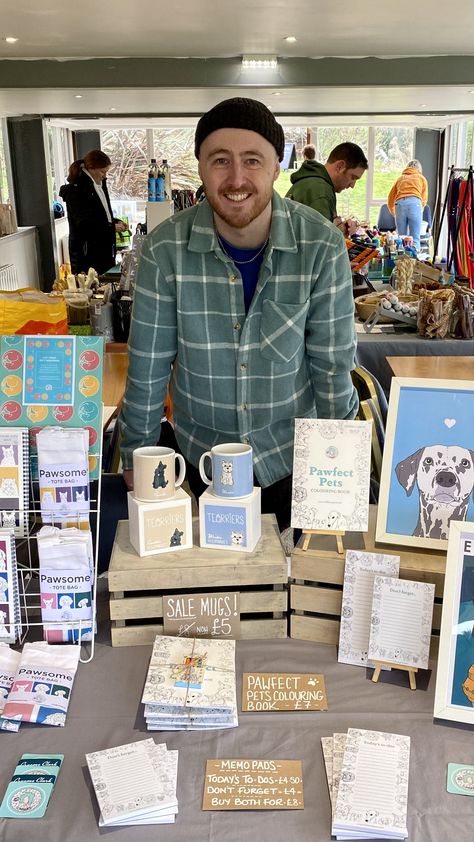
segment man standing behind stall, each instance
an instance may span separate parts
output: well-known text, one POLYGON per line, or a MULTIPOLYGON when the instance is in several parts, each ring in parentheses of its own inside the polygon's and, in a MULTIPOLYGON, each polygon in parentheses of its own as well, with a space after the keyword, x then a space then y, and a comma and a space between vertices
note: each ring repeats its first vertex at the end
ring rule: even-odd
POLYGON ((287 193, 287 197, 304 204, 320 212, 326 219, 339 225, 341 220, 337 215, 336 194, 346 189, 353 188, 368 167, 368 162, 361 148, 352 142, 345 142, 336 146, 331 152, 325 165, 314 160, 315 154, 307 156, 304 151, 316 149, 311 145, 305 147, 303 151, 305 160, 299 169, 291 175, 292 186, 287 193))
POLYGON ((262 487, 262 512, 275 512, 282 530, 290 521, 294 418, 354 418, 358 401, 351 382, 355 343, 351 271, 342 233, 310 209, 280 197, 273 189, 284 152, 284 132, 270 111, 259 101, 236 98, 221 102, 199 119, 194 146, 207 199, 161 224, 146 239, 138 272, 129 343, 129 377, 121 415, 122 451, 125 481, 132 487, 132 452, 137 446, 155 444, 160 436, 160 422, 168 381, 172 396, 176 442, 188 463, 188 479, 194 494, 204 489, 196 470, 201 454, 218 443, 245 442, 253 447, 255 481, 262 487))

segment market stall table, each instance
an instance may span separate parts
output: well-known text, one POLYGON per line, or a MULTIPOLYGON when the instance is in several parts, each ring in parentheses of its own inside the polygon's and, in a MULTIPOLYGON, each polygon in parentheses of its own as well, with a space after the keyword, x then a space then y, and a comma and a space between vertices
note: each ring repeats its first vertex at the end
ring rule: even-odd
POLYGON ((411 749, 408 808, 408 842, 471 842, 474 822, 474 799, 446 793, 447 762, 473 763, 472 728, 432 721, 435 677, 432 673, 427 690, 409 691, 405 676, 384 675, 377 686, 370 681, 371 670, 336 663, 336 647, 286 639, 237 641, 237 659, 239 726, 235 729, 207 732, 147 732, 140 700, 151 651, 150 645, 114 649, 107 640, 97 644, 93 662, 79 665, 65 728, 24 725, 17 734, 3 733, 0 784, 3 793, 21 753, 64 753, 65 760, 44 819, 33 821, 0 819, 1 842, 93 842, 109 835, 118 842, 168 840, 172 842, 290 842, 330 842, 330 805, 319 738, 354 726, 411 735, 411 749), (179 751, 178 788, 179 813, 175 825, 114 828, 109 832, 98 828, 98 810, 85 760, 85 753, 151 737, 179 751), (305 808, 300 811, 201 812, 206 759, 212 758, 251 758, 302 759, 305 808), (325 712, 239 713, 242 672, 322 672, 325 676, 329 710, 325 712))
POLYGON ((396 329, 390 333, 373 333, 357 332, 357 345, 356 358, 357 364, 365 367, 380 383, 387 396, 389 395, 392 372, 387 362, 387 357, 402 356, 434 357, 445 356, 474 356, 474 340, 452 339, 448 338, 440 340, 423 338, 413 332, 400 332, 396 329))
POLYGON ((386 358, 394 376, 399 377, 422 378, 456 380, 474 380, 474 356, 441 356, 437 357, 403 356, 390 356, 386 358))

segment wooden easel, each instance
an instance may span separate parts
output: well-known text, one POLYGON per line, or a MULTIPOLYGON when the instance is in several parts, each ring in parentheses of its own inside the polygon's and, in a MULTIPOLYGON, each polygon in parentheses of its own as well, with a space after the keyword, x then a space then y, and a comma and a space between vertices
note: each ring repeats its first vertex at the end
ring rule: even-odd
POLYGON ((376 684, 379 678, 381 669, 385 667, 402 670, 408 672, 410 687, 411 690, 416 690, 416 674, 419 668, 385 661, 374 660, 375 668, 372 680, 376 684))
MULTIPOLYGON (((307 552, 312 535, 323 535, 334 536, 336 539, 337 554, 344 555, 344 548, 342 538, 345 534, 345 530, 314 530, 303 530, 302 534, 304 537, 302 546, 302 550, 307 552)), ((320 551, 314 550, 313 554, 323 557, 332 557, 335 553, 328 551, 320 551)))

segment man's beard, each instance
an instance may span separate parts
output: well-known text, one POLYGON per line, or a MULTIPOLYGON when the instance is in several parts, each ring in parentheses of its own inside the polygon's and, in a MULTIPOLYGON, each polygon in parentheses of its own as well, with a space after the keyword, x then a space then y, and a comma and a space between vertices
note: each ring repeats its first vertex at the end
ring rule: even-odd
POLYGON ((215 194, 206 192, 206 197, 215 214, 231 227, 241 229, 246 227, 263 213, 272 199, 273 189, 273 184, 267 191, 257 193, 243 189, 236 191, 220 191, 215 194), (232 192, 251 193, 250 199, 246 201, 246 207, 240 207, 236 204, 234 211, 230 201, 225 198, 225 192, 232 192))

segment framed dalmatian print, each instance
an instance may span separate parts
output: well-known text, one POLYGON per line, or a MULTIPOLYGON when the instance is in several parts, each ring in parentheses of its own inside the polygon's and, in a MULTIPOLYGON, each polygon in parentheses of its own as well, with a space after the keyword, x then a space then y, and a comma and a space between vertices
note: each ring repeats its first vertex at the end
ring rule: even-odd
POLYGON ((392 378, 386 430, 376 531, 376 540, 385 543, 446 550, 448 544, 449 528, 452 521, 474 520, 474 382, 404 378, 392 378))

